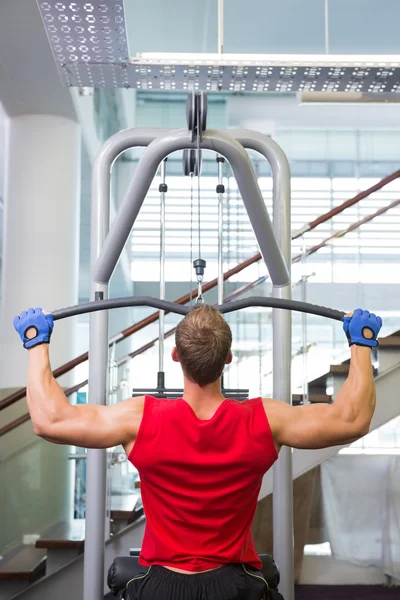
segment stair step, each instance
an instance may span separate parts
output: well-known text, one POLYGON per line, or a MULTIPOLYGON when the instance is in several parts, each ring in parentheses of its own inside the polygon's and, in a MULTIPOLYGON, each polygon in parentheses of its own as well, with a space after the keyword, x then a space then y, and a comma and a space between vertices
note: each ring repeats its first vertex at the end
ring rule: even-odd
MULTIPOLYGON (((138 494, 126 495, 119 497, 113 497, 112 504, 112 508, 110 514, 111 519, 115 521, 122 520, 126 520, 130 522, 133 522, 143 514, 143 508, 140 502, 140 495, 138 494)), ((139 488, 136 485, 139 482, 135 482, 135 486, 136 490, 140 488, 140 481, 139 484, 139 488)))
POLYGON ((350 365, 348 364, 339 364, 337 365, 330 365, 330 370, 329 374, 336 375, 347 375, 349 372, 350 365))
MULTIPOLYGON (((56 529, 52 533, 41 538, 36 543, 36 548, 40 549, 55 550, 76 549, 80 551, 84 551, 85 529, 85 519, 76 519, 56 529)), ((115 521, 123 520, 124 521, 133 522, 143 514, 143 508, 141 504, 137 506, 140 497, 138 493, 119 497, 113 497, 112 504, 113 507, 110 512, 111 519, 115 521)))
POLYGON ((31 583, 45 574, 46 558, 46 552, 43 550, 39 550, 31 545, 26 545, 11 557, 0 562, 0 581, 26 581, 31 583))
POLYGON ((394 336, 390 336, 380 339, 379 342, 379 348, 385 348, 389 347, 394 348, 400 348, 400 335, 392 335, 394 336))
MULTIPOLYGON (((328 380, 330 376, 347 376, 349 372, 350 366, 350 360, 341 364, 336 364, 330 365, 330 368, 329 372, 322 375, 309 383, 309 389, 311 394, 318 394, 323 393, 322 390, 325 390, 328 380)), ((377 374, 377 370, 371 365, 373 372, 374 376, 378 375, 377 374)))
POLYGON ((84 519, 76 519, 55 530, 53 534, 39 539, 36 543, 36 548, 45 549, 76 549, 83 550, 84 546, 85 530, 85 523, 84 519))
MULTIPOLYGON (((312 393, 313 394, 309 394, 308 399, 309 403, 315 404, 318 403, 330 403, 332 402, 332 398, 331 396, 326 394, 322 394, 312 393)), ((293 397, 293 404, 301 404, 304 402, 304 398, 303 394, 293 394, 292 399, 293 397)))
MULTIPOLYGON (((397 331, 390 334, 390 335, 382 339, 387 339, 391 337, 400 337, 400 331, 397 331)), ((381 339, 379 339, 379 342, 381 342, 381 339)))

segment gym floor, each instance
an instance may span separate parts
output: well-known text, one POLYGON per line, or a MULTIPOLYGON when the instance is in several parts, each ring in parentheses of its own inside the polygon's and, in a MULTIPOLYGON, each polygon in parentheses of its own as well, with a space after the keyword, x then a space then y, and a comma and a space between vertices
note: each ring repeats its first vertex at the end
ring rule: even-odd
POLYGON ((303 586, 296 586, 295 600, 371 600, 394 599, 400 597, 400 593, 399 588, 386 588, 379 586, 327 586, 305 585, 303 586))

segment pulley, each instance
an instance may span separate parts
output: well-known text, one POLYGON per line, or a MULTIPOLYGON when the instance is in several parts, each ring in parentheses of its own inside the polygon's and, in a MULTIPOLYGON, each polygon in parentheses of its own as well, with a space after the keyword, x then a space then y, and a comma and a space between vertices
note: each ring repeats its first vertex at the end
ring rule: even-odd
POLYGON ((193 143, 198 135, 200 142, 202 139, 202 133, 206 130, 207 122, 208 99, 206 93, 202 92, 192 92, 187 96, 186 114, 188 130, 191 132, 191 140, 193 143))
POLYGON ((194 149, 185 149, 183 152, 183 157, 182 161, 183 167, 183 172, 185 176, 189 176, 192 174, 197 177, 201 172, 201 168, 202 160, 201 151, 199 152, 200 164, 200 169, 199 167, 197 157, 197 151, 194 149))

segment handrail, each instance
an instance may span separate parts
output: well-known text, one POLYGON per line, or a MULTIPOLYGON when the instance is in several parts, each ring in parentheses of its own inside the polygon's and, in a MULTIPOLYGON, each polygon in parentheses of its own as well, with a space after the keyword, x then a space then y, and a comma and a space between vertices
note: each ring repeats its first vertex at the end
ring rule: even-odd
MULTIPOLYGON (((304 252, 292 258, 292 263, 298 263, 303 259, 313 254, 323 247, 328 245, 333 242, 333 240, 338 239, 353 231, 362 225, 370 221, 391 209, 400 204, 400 199, 398 199, 376 211, 372 214, 354 223, 347 228, 337 232, 320 243, 309 248, 304 252)), ((264 282, 270 277, 266 274, 254 281, 246 284, 237 289, 231 296, 227 297, 225 301, 228 301, 237 294, 241 294, 264 282)))
MULTIPOLYGON (((391 209, 400 204, 400 199, 392 202, 357 222, 327 238, 321 243, 310 248, 304 253, 293 258, 291 262, 298 262, 302 257, 311 255, 316 252, 321 248, 327 245, 334 239, 340 238, 391 209)), ((253 282, 239 288, 229 295, 224 298, 224 302, 229 302, 235 297, 264 282, 268 277, 266 274, 253 282)), ((118 362, 118 366, 153 347, 157 342, 159 338, 155 338, 137 350, 130 353, 118 362)), ((0 429, 0 437, 4 434, 10 431, 21 424, 26 423, 30 418, 29 412, 8 424, 0 429)), ((66 390, 64 394, 68 397, 83 387, 87 385, 88 379, 66 390)), ((176 326, 165 333, 164 338, 169 337, 175 333, 176 326)))
MULTIPOLYGON (((334 239, 342 237, 361 226, 400 204, 400 198, 383 207, 372 214, 367 216, 353 224, 343 230, 337 232, 333 235, 327 238, 319 244, 311 247, 304 253, 296 256, 292 259, 292 263, 297 262, 301 259, 309 256, 313 254, 323 247, 329 244, 334 239)), ((235 297, 244 293, 266 281, 269 278, 267 274, 260 277, 256 280, 237 289, 229 295, 224 298, 224 302, 228 302, 235 297)), ((152 347, 158 342, 158 336, 140 348, 130 353, 124 357, 118 360, 118 366, 150 349, 152 347)), ((164 337, 169 337, 175 333, 177 327, 175 327, 165 332, 164 337)))
POLYGON ((400 177, 400 170, 398 170, 384 178, 366 190, 360 192, 355 196, 327 212, 309 223, 301 229, 296 232, 292 237, 292 239, 296 239, 304 234, 308 232, 350 207, 377 191, 389 183, 400 177))
MULTIPOLYGON (((352 198, 310 222, 292 235, 292 239, 296 239, 348 208, 377 191, 389 183, 400 177, 400 170, 398 170, 384 178, 369 188, 359 193, 352 198)), ((158 311, 125 329, 110 340, 110 344, 119 342, 159 319, 159 313, 158 311)), ((53 376, 56 378, 63 376, 88 359, 88 352, 86 352, 66 363, 53 371, 53 376)), ((261 254, 258 253, 224 273, 224 281, 237 274, 249 266, 257 262, 261 259, 261 254)), ((8 396, 0 401, 0 411, 15 403, 26 396, 26 386, 8 396)), ((197 293, 197 288, 191 292, 174 301, 177 304, 185 304, 190 301, 191 295, 197 293)), ((219 279, 215 279, 203 285, 203 293, 216 287, 219 279)))

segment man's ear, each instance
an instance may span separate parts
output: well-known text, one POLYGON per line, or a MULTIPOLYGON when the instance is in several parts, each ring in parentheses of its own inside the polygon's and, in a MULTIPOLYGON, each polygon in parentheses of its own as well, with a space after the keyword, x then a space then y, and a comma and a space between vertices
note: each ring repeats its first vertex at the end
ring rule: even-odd
POLYGON ((225 364, 229 364, 231 363, 233 358, 232 353, 233 352, 229 351, 227 358, 225 362, 225 364))
POLYGON ((178 349, 174 346, 171 353, 172 360, 175 362, 180 362, 177 350, 178 349))

